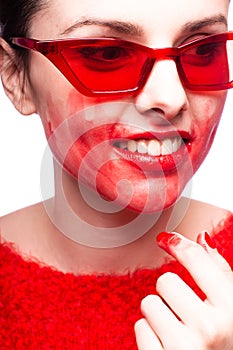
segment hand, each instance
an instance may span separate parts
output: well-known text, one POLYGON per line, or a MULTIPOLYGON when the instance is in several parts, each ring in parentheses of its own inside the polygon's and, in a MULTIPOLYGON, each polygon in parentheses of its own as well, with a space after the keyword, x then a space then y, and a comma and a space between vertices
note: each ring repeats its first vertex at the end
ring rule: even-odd
POLYGON ((143 299, 141 305, 141 310, 144 317, 135 324, 136 339, 139 350, 233 350, 233 273, 229 265, 218 253, 211 242, 211 238, 205 233, 201 233, 197 239, 197 243, 191 241, 176 233, 163 233, 158 236, 158 244, 184 266, 192 276, 197 284, 207 297, 203 302, 182 279, 177 275, 173 273, 166 273, 159 277, 156 287, 158 295, 150 295, 143 299))

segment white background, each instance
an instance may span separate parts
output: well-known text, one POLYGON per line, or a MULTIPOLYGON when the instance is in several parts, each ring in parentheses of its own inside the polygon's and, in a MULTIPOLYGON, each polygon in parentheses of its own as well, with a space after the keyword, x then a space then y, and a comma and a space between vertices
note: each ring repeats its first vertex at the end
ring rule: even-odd
MULTIPOLYGON (((7 99, 0 84, 0 216, 12 211, 39 201, 41 200, 40 187, 40 169, 42 157, 46 146, 46 143, 39 117, 34 115, 29 117, 24 117, 17 113, 7 99)), ((233 89, 229 93, 219 129, 212 148, 207 158, 193 179, 191 185, 192 190, 191 194, 192 198, 198 199, 233 211, 233 103, 233 89)), ((233 30, 233 3, 230 12, 230 24, 229 28, 233 30)))

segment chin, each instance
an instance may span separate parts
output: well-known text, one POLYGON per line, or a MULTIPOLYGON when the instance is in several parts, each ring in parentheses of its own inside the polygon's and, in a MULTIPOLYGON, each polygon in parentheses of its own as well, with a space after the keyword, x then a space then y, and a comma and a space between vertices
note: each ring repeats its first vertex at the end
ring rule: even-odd
POLYGON ((138 182, 134 183, 125 180, 118 183, 117 185, 112 183, 109 181, 105 181, 103 187, 103 184, 98 186, 98 181, 97 184, 96 191, 104 200, 110 204, 115 205, 119 207, 119 211, 126 209, 138 213, 148 214, 159 213, 168 208, 174 205, 180 197, 184 186, 177 185, 169 186, 164 179, 150 181, 146 183, 147 184, 138 182))
POLYGON ((179 196, 178 195, 168 199, 170 200, 166 199, 165 201, 160 201, 155 198, 153 200, 149 201, 142 202, 141 200, 136 200, 138 199, 132 200, 132 202, 128 205, 127 209, 138 213, 149 214, 160 213, 167 209, 175 204, 179 198, 179 196))
POLYGON ((75 162, 71 162, 64 164, 69 166, 65 167, 67 172, 75 178, 80 184, 84 185, 88 194, 90 189, 90 195, 83 199, 87 201, 91 198, 97 211, 106 213, 119 212, 126 209, 138 213, 148 214, 159 213, 175 204, 180 197, 183 190, 193 173, 183 167, 178 171, 166 172, 155 172, 144 173, 136 167, 132 166, 125 166, 124 162, 115 161, 106 163, 99 169, 95 171, 93 169, 96 167, 90 165, 80 168, 74 166, 75 162), (127 169, 122 170, 123 166, 127 169), (79 176, 75 176, 77 172, 79 176), (73 165, 74 169, 70 166, 73 165))

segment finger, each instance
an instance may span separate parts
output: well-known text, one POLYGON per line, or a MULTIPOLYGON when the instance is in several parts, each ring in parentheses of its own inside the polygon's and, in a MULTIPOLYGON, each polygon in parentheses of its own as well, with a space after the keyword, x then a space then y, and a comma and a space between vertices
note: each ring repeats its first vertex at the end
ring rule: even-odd
POLYGON ((141 309, 142 313, 146 320, 153 330, 157 335, 163 345, 165 349, 170 349, 175 344, 177 344, 177 350, 179 347, 179 343, 181 348, 180 342, 182 339, 182 347, 185 341, 184 337, 186 330, 186 326, 184 326, 171 310, 167 307, 160 297, 156 295, 149 295, 143 299, 141 305, 141 309))
POLYGON ((159 340, 148 323, 145 319, 140 319, 140 320, 136 322, 134 329, 135 329, 136 340, 138 348, 138 350, 160 350, 164 349, 161 344, 159 340))
POLYGON ((176 233, 167 233, 165 232, 158 235, 157 239, 158 245, 179 261, 189 272, 207 297, 210 303, 217 305, 222 305, 225 303, 226 307, 230 304, 232 308, 233 283, 230 279, 214 261, 202 246, 201 246, 195 242, 191 241, 176 233))
POLYGON ((216 248, 216 245, 208 232, 204 231, 202 231, 197 237, 197 243, 201 245, 208 253, 213 259, 216 263, 221 269, 224 272, 229 276, 229 278, 233 279, 233 275, 232 270, 230 266, 227 262, 218 252, 216 248))
POLYGON ((209 315, 209 309, 208 307, 179 276, 173 273, 168 273, 164 274, 158 278, 156 286, 156 290, 162 298, 182 321, 185 325, 195 327, 197 330, 201 325, 200 314, 202 319, 206 319, 209 315))

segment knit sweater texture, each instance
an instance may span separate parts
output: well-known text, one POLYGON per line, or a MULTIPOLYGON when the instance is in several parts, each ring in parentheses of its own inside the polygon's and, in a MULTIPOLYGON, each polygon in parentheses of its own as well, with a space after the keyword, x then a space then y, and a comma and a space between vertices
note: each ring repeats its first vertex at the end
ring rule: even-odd
MULTIPOLYGON (((35 261, 23 259, 10 244, 0 244, 0 350, 114 350, 137 350, 134 332, 134 324, 141 317, 140 308, 141 301, 147 294, 156 294, 156 281, 160 275, 168 271, 176 273, 203 299, 205 296, 195 283, 185 268, 175 261, 168 262, 157 269, 143 269, 123 275, 84 275, 76 276, 70 273, 63 273, 48 266, 43 266, 35 261)), ((214 230, 214 240, 219 251, 233 268, 233 215, 230 216, 214 230)))

